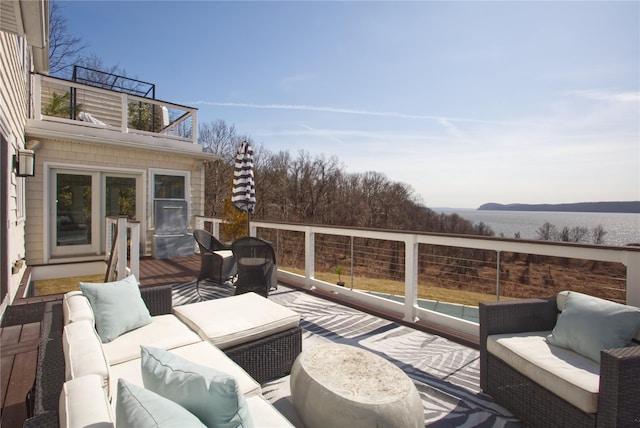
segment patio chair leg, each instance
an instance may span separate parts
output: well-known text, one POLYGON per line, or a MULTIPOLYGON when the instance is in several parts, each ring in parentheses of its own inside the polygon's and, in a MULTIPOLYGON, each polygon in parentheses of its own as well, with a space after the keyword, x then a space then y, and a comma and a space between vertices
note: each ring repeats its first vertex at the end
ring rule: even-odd
POLYGON ((203 301, 203 299, 199 291, 199 280, 197 280, 196 283, 196 291, 198 298, 197 302, 198 301, 203 301))

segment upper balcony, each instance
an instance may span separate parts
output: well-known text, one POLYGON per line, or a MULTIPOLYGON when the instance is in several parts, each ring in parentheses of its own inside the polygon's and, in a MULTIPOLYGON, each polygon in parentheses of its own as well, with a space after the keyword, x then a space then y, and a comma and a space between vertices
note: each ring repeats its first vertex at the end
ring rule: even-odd
POLYGON ((155 99, 155 85, 150 83, 88 69, 75 67, 73 81, 36 74, 32 75, 32 103, 26 132, 33 136, 53 136, 64 137, 75 136, 93 140, 125 141, 129 144, 151 145, 155 149, 177 149, 188 152, 201 152, 201 147, 197 143, 197 109, 161 100, 155 99))

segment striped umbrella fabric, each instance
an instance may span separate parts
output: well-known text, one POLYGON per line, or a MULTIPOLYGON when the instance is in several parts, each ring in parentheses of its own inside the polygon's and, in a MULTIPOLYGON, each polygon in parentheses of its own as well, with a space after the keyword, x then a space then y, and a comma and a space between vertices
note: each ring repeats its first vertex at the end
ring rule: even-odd
POLYGON ((231 203, 239 210, 250 214, 254 212, 256 203, 254 178, 253 171, 253 150, 249 142, 243 141, 238 149, 235 163, 231 203))

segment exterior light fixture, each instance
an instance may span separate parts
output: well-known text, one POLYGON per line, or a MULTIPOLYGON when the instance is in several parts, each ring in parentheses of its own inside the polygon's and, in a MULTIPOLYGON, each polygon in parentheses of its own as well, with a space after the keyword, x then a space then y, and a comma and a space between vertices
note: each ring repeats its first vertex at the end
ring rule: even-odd
POLYGON ((14 155, 14 167, 16 171, 16 176, 23 177, 29 177, 35 175, 35 153, 33 150, 25 149, 18 149, 17 154, 18 155, 14 155))

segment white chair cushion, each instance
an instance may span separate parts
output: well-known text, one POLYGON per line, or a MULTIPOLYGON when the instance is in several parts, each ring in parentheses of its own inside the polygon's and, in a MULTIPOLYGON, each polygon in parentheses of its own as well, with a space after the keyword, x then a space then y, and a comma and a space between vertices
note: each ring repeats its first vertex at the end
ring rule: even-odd
MULTIPOLYGON (((233 376, 238 383, 238 387, 244 396, 248 397, 261 394, 261 387, 250 375, 228 357, 220 350, 208 342, 200 341, 200 342, 185 346, 171 349, 170 352, 201 365, 213 368, 233 376)), ((110 383, 111 388, 110 393, 110 397, 115 397, 115 393, 117 388, 117 379, 122 378, 129 382, 144 387, 141 372, 141 360, 138 358, 126 362, 114 365, 110 367, 111 375, 110 383)))
POLYGON ((87 321, 80 321, 65 325, 63 332, 63 349, 65 360, 65 376, 66 380, 71 380, 79 377, 93 374, 101 376, 103 380, 103 387, 108 391, 109 371, 109 365, 104 354, 101 341, 92 325, 87 321))
POLYGON ((103 428, 114 427, 114 420, 106 393, 102 386, 102 378, 98 375, 87 375, 65 382, 60 395, 59 404, 59 422, 61 428, 71 428, 90 427, 103 428))
POLYGON ((152 322, 144 326, 126 333, 107 343, 102 344, 109 365, 114 365, 134 359, 140 358, 140 345, 148 345, 166 350, 202 341, 202 339, 176 317, 171 314, 152 316, 152 322))
POLYGON ((292 428, 295 426, 279 412, 262 396, 250 396, 246 401, 251 415, 257 426, 261 428, 284 428, 288 427, 292 428))
POLYGON ((81 291, 72 291, 65 294, 63 298, 63 313, 64 325, 74 322, 81 321, 87 321, 94 325, 95 321, 93 311, 89 301, 81 291))
POLYGON ((222 350, 236 345, 245 343, 299 326, 300 318, 299 314, 254 293, 246 293, 225 298, 178 306, 173 308, 174 314, 195 331, 205 340, 209 341, 222 350))
POLYGON ((530 379, 587 413, 596 413, 598 404, 599 380, 599 365, 591 359, 582 356, 570 350, 550 345, 545 339, 550 331, 534 332, 492 335, 487 338, 487 350, 530 379))

